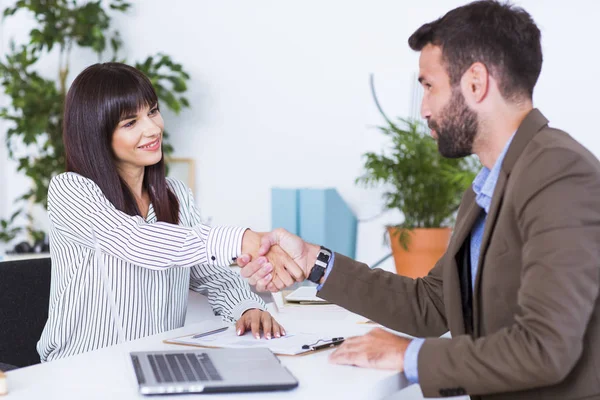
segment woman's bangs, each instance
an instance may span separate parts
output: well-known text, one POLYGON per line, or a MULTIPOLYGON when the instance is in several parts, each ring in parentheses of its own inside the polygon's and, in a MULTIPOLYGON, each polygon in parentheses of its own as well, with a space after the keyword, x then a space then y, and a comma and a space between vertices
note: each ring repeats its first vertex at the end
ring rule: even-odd
POLYGON ((114 86, 118 92, 113 98, 119 115, 119 120, 122 120, 132 115, 136 115, 141 110, 155 106, 157 103, 157 97, 149 81, 136 79, 131 76, 125 76, 120 83, 114 86))

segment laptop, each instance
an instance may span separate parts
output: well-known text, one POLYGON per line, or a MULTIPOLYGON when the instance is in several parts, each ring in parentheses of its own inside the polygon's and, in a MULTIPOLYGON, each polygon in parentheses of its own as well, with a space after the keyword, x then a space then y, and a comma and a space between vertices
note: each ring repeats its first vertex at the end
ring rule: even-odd
POLYGON ((219 349, 202 348, 197 350, 133 352, 130 355, 137 379, 140 393, 146 395, 184 393, 207 393, 261 391, 288 390, 298 386, 298 381, 280 362, 278 358, 267 348, 219 349))

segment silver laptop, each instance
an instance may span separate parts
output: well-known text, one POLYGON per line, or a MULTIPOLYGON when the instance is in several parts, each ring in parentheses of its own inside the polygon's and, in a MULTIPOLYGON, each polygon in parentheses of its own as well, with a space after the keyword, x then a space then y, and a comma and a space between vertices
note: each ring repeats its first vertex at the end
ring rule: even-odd
POLYGON ((130 353, 139 386, 140 393, 146 395, 184 393, 203 393, 286 390, 298 387, 298 382, 292 374, 282 365, 277 357, 267 348, 217 349, 208 349, 197 349, 199 350, 135 352, 130 353))

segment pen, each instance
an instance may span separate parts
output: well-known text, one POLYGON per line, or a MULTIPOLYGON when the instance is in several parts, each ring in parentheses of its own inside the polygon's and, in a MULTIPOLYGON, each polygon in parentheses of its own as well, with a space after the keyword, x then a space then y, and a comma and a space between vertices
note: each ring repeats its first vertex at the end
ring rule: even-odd
POLYGON ((197 334, 192 336, 193 339, 199 338, 213 334, 225 331, 226 330, 230 327, 227 326, 225 326, 213 330, 197 334))

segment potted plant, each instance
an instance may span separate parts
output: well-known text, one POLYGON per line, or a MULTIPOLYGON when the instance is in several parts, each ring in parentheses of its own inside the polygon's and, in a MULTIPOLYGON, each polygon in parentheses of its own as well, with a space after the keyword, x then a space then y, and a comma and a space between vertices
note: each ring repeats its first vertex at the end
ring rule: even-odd
POLYGON ((378 129, 391 139, 390 147, 379 154, 371 152, 365 154, 365 173, 357 179, 357 183, 368 186, 386 185, 385 202, 385 209, 397 209, 405 216, 402 223, 387 227, 398 274, 413 277, 425 276, 446 250, 455 216, 463 193, 471 184, 479 168, 479 162, 473 156, 459 159, 444 158, 439 154, 437 144, 431 136, 425 123, 419 120, 399 118, 396 123, 389 119, 382 110, 373 89, 374 101, 387 124, 378 129))

